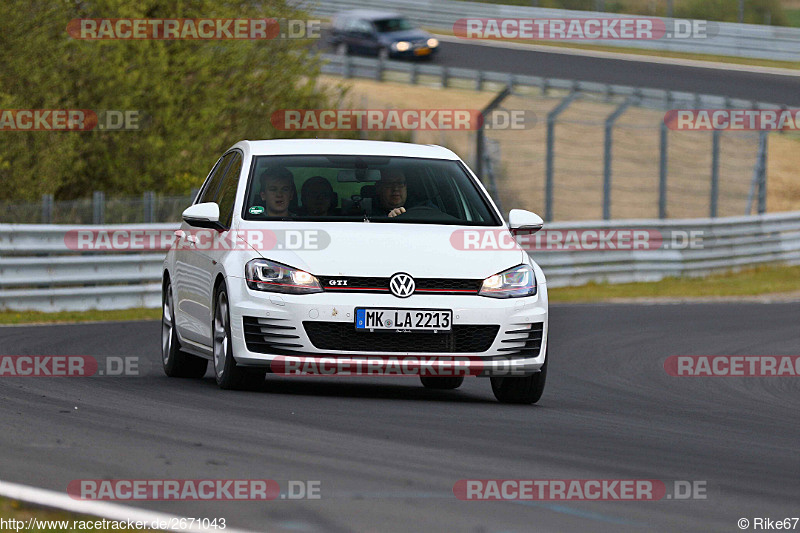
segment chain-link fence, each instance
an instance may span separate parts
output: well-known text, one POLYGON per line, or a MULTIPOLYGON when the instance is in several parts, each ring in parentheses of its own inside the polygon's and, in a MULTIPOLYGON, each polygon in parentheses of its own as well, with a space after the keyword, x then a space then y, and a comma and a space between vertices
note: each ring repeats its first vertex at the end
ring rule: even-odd
MULTIPOLYGON (((369 58, 345 58, 353 64, 338 71, 348 76, 482 92, 481 108, 495 95, 501 96, 498 107, 486 116, 486 128, 482 130, 484 150, 479 149, 481 132, 413 130, 412 142, 447 146, 468 161, 504 209, 519 208, 535 211, 549 220, 575 220, 720 217, 742 215, 766 211, 766 133, 753 131, 685 131, 668 128, 665 114, 672 109, 755 109, 775 106, 713 96, 483 72, 426 65, 387 63, 379 68, 369 58), (520 127, 497 128, 495 118, 516 113, 523 117, 520 127)), ((423 107, 463 107, 469 100, 457 97, 465 92, 441 95, 431 92, 427 101, 389 91, 379 91, 370 85, 347 104, 366 109, 410 107, 410 101, 423 107)), ((328 65, 327 72, 336 73, 339 65, 328 65)))

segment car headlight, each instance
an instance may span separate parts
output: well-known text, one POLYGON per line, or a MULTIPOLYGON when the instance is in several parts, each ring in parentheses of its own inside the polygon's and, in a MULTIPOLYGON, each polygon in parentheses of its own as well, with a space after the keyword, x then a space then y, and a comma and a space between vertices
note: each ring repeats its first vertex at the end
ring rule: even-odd
POLYGON ((438 40, 434 38, 430 38, 427 42, 428 47, 432 48, 436 48, 439 44, 439 42, 438 40))
POLYGON ((532 268, 527 265, 521 265, 499 273, 485 279, 481 288, 479 295, 497 298, 509 298, 529 296, 535 295, 537 291, 537 284, 535 274, 532 268))
POLYGON ((399 52, 403 52, 407 51, 410 47, 410 43, 405 41, 401 41, 394 44, 395 49, 399 52))
POLYGON ((322 292, 320 284, 316 277, 304 271, 264 259, 253 259, 246 264, 245 273, 248 287, 255 290, 294 294, 300 294, 322 292))

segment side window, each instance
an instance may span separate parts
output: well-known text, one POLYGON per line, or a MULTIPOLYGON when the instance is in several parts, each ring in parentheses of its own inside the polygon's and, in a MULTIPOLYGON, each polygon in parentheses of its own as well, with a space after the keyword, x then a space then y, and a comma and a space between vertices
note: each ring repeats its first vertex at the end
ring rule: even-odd
POLYGON ((372 27, 369 21, 354 18, 349 21, 346 30, 355 33, 372 33, 372 27))
POLYGON ((345 20, 344 27, 345 31, 352 32, 353 32, 357 31, 358 23, 358 19, 352 18, 348 19, 345 20))
POLYGON ((225 227, 230 228, 233 215, 233 211, 237 189, 242 168, 242 156, 237 152, 224 177, 216 201, 219 205, 220 221, 225 227))
POLYGON ((220 183, 227 167, 235 152, 232 152, 227 154, 220 160, 207 180, 199 197, 197 203, 213 202, 215 198, 220 183))

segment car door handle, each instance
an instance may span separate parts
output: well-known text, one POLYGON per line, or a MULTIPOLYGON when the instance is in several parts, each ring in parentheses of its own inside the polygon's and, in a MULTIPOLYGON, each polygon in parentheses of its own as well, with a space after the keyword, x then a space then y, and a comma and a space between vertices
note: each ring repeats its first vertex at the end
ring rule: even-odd
POLYGON ((184 231, 180 229, 179 229, 175 231, 174 230, 174 235, 180 240, 184 239, 185 235, 186 235, 184 231))
POLYGON ((198 239, 196 235, 192 235, 190 234, 186 236, 187 243, 188 242, 192 245, 196 245, 198 241, 198 239))

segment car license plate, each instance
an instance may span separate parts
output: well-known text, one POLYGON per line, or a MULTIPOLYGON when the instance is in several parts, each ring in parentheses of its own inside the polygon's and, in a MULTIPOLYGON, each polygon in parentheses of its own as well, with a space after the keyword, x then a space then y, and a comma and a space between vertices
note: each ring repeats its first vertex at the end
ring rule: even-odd
POLYGON ((431 53, 431 49, 426 47, 422 48, 419 48, 414 50, 414 54, 418 56, 424 55, 428 55, 431 53))
POLYGON ((357 331, 389 331, 406 332, 410 331, 440 333, 450 332, 452 328, 452 310, 411 309, 373 308, 356 308, 355 326, 357 331))

